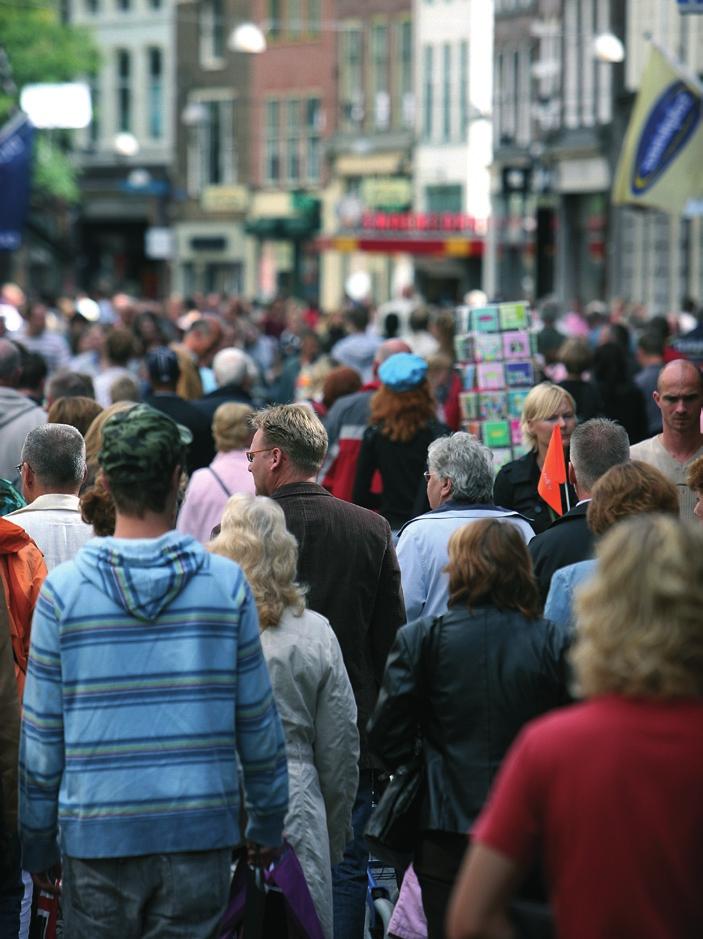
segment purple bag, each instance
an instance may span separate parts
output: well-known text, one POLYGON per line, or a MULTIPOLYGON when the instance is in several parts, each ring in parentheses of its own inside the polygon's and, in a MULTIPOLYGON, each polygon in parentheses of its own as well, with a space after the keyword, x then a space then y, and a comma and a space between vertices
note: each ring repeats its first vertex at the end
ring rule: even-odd
POLYGON ((231 887, 229 903, 220 927, 219 939, 257 939, 274 936, 281 939, 325 939, 301 866, 292 847, 286 843, 282 854, 272 869, 256 871, 250 867, 243 856, 238 863, 231 887))

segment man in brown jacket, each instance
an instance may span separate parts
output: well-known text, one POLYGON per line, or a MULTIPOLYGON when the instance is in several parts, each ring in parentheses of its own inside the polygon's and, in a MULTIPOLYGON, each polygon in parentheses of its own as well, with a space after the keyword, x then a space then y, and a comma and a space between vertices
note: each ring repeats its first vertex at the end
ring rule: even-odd
POLYGON ((371 810, 371 773, 366 750, 366 724, 374 706, 388 654, 398 627, 405 622, 399 569, 388 523, 380 515, 334 497, 315 481, 327 450, 327 434, 321 422, 307 405, 283 405, 262 410, 252 419, 256 432, 247 455, 258 495, 271 496, 284 510, 287 526, 299 542, 298 581, 308 587, 307 606, 328 618, 339 641, 356 700, 361 744, 360 783, 353 814, 354 839, 347 847, 343 861, 334 868, 334 903, 335 939, 359 939, 363 934, 368 852, 362 835, 371 810))

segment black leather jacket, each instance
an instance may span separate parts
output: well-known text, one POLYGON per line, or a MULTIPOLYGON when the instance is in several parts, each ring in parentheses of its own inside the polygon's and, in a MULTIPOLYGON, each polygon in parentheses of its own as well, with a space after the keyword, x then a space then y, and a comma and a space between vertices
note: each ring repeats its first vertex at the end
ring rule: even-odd
POLYGON ((472 613, 459 607, 441 616, 418 619, 399 630, 389 656, 377 705, 368 727, 369 752, 389 772, 411 759, 418 733, 422 740, 427 785, 421 815, 420 829, 466 833, 484 804, 492 782, 505 753, 524 722, 567 701, 562 665, 563 645, 552 624, 542 619, 529 620, 516 611, 502 612, 492 607, 480 607, 472 613))

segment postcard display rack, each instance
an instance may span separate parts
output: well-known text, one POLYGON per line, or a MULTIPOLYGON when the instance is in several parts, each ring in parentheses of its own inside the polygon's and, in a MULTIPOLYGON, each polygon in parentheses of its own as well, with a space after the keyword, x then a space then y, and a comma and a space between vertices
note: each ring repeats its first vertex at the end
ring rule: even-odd
POLYGON ((473 434, 493 451, 495 469, 525 453, 520 426, 520 417, 526 395, 535 382, 534 335, 530 330, 529 310, 525 302, 512 302, 471 309, 464 307, 457 309, 457 332, 455 336, 457 367, 462 375, 463 391, 460 396, 463 429, 473 434))

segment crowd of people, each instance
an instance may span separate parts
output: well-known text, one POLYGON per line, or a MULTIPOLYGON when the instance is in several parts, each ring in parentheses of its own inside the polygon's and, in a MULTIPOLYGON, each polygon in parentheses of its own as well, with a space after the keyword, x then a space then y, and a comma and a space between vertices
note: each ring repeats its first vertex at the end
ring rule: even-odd
POLYGON ((28 301, 16 285, 3 286, 0 301, 0 936, 27 939, 43 899, 60 909, 65 939, 220 938, 235 864, 275 869, 285 842, 297 856, 319 931, 327 939, 365 939, 369 851, 365 832, 389 779, 415 774, 409 859, 395 870, 399 893, 387 935, 405 939, 548 936, 570 939, 659 939, 703 935, 703 904, 699 894, 703 767, 703 460, 701 348, 696 321, 593 305, 583 317, 545 303, 535 324, 538 380, 526 396, 520 421, 525 454, 495 470, 492 452, 464 428, 452 313, 415 302, 383 315, 358 302, 331 316, 283 299, 261 307, 214 294, 156 304, 126 296, 28 301), (540 486, 558 427, 567 471, 559 511, 540 486))

